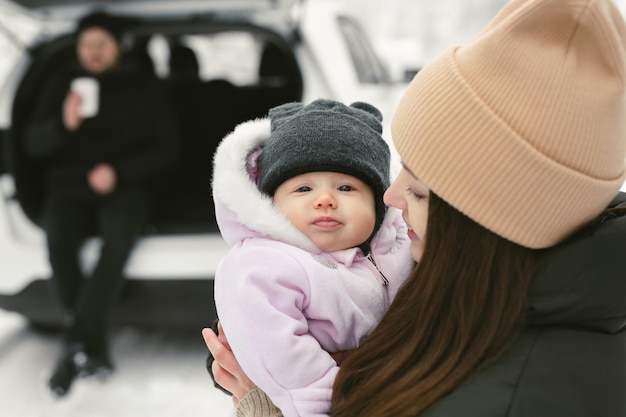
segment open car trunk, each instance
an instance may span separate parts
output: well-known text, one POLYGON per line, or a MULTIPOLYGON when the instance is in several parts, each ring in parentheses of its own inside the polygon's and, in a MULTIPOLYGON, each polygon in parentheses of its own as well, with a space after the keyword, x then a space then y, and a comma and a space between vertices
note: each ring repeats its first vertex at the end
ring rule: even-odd
MULTIPOLYGON (((301 100, 303 91, 302 75, 293 52, 290 38, 247 20, 219 19, 215 16, 203 16, 191 21, 174 19, 152 18, 139 20, 125 37, 128 47, 126 58, 142 68, 146 77, 156 77, 168 92, 180 126, 183 154, 177 169, 159 188, 155 212, 144 232, 144 241, 164 236, 183 237, 219 236, 214 216, 211 189, 212 156, 221 139, 239 123, 253 118, 265 116, 270 108, 285 102, 301 100), (191 48, 203 63, 211 63, 212 67, 199 66, 198 77, 172 76, 189 73, 186 61, 168 62, 169 51, 181 46, 191 48), (220 61, 234 61, 247 62, 248 74, 220 72, 215 68, 220 61), (223 47, 230 42, 232 48, 223 47)), ((17 89, 13 103, 10 129, 4 133, 6 160, 11 162, 6 171, 11 173, 14 183, 14 200, 32 223, 41 226, 44 174, 42 162, 31 159, 22 151, 23 132, 29 121, 43 85, 49 77, 75 63, 74 36, 69 33, 41 42, 29 51, 31 60, 17 89)), ((159 323, 163 325, 206 326, 216 315, 213 300, 211 275, 200 279, 162 276, 157 279, 128 279, 119 304, 113 317, 114 322, 128 324, 159 323)), ((23 314, 34 324, 40 326, 58 326, 63 320, 52 296, 48 276, 38 276, 17 294, 0 294, 0 307, 23 314)), ((184 245, 194 245, 192 240, 184 245)))
MULTIPOLYGON (((164 234, 217 232, 213 211, 211 188, 212 155, 221 139, 239 123, 253 118, 265 116, 271 107, 290 101, 300 101, 302 97, 302 78, 292 50, 283 38, 261 27, 232 21, 219 23, 209 19, 195 23, 193 27, 163 20, 145 21, 135 26, 130 35, 132 46, 127 53, 126 59, 134 60, 145 72, 145 77, 158 77, 167 89, 179 123, 182 139, 182 157, 177 169, 159 188, 157 208, 145 234, 164 234), (203 77, 197 78, 172 77, 174 72, 185 73, 184 63, 171 62, 172 68, 159 75, 159 65, 164 63, 154 59, 154 42, 157 36, 161 46, 171 47, 186 40, 201 55, 203 45, 209 45, 221 36, 243 39, 249 38, 253 51, 258 52, 258 57, 246 56, 239 57, 258 63, 256 78, 238 85, 236 80, 203 77)), ((43 194, 43 167, 40 162, 29 159, 22 150, 21 142, 24 128, 28 123, 42 85, 56 71, 62 71, 75 60, 74 39, 70 34, 37 46, 32 52, 32 62, 19 87, 14 100, 11 128, 8 139, 9 158, 12 162, 11 170, 14 176, 16 196, 26 214, 34 223, 39 224, 43 194)))

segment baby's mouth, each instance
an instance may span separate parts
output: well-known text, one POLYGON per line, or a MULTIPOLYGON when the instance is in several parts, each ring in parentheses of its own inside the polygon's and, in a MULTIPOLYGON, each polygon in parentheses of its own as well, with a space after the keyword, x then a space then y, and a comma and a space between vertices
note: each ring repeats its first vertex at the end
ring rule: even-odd
POLYGON ((322 228, 323 229, 333 229, 340 226, 341 222, 331 217, 326 216, 322 216, 314 220, 313 224, 318 227, 322 228))

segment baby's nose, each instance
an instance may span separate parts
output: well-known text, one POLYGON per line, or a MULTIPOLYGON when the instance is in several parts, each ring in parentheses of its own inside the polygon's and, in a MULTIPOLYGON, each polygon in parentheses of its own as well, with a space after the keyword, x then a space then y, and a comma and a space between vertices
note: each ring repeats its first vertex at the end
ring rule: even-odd
POLYGON ((316 208, 320 208, 329 207, 334 208, 337 206, 337 202, 335 198, 333 197, 331 193, 326 192, 322 193, 321 193, 315 201, 315 206, 316 208))

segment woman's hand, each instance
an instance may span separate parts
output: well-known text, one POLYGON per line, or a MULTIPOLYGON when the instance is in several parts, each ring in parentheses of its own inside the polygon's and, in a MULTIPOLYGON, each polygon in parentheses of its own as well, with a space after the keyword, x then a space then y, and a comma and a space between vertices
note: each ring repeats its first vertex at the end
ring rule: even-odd
POLYGON ((215 359, 212 365, 212 369, 214 378, 217 383, 232 394, 232 402, 236 408, 241 398, 256 387, 243 371, 233 353, 229 345, 220 322, 218 324, 218 337, 211 329, 207 328, 202 330, 203 337, 208 348, 215 359))
MULTIPOLYGON (((220 322, 217 327, 219 336, 215 334, 212 329, 206 328, 202 330, 203 337, 207 346, 214 358, 212 369, 213 375, 215 382, 228 391, 232 393, 232 398, 235 408, 241 399, 257 386, 249 379, 240 366, 231 349, 220 322)), ((339 351, 341 352, 329 353, 339 366, 354 351, 339 351)))

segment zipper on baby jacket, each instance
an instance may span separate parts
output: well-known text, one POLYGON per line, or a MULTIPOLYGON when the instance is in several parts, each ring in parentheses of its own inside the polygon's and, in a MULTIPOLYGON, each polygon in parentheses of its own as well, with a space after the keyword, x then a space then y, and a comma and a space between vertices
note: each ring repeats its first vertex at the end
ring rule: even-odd
POLYGON ((379 273, 382 278, 383 284, 384 286, 388 286, 389 285, 389 281, 379 268, 370 252, 366 255, 366 257, 374 266, 379 273))

